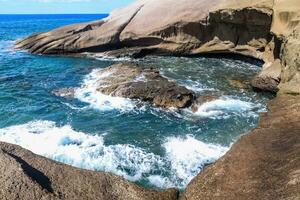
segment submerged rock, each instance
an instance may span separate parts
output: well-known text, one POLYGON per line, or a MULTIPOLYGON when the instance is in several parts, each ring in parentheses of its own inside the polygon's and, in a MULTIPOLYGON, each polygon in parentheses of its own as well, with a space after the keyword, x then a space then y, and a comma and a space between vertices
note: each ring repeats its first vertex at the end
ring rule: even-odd
POLYGON ((122 97, 133 99, 139 99, 143 101, 147 101, 159 106, 168 108, 172 107, 177 108, 183 108, 191 106, 195 98, 195 94, 193 91, 189 90, 183 86, 178 85, 175 81, 170 81, 166 78, 160 75, 159 71, 155 69, 151 68, 144 68, 138 65, 129 63, 125 63, 123 64, 117 64, 104 69, 98 72, 98 76, 100 77, 97 91, 107 95, 122 97))
POLYGON ((61 89, 56 89, 51 92, 54 95, 59 97, 68 98, 74 98, 75 92, 75 88, 59 88, 61 89))
POLYGON ((242 90, 246 90, 250 88, 247 82, 247 80, 241 79, 229 79, 228 81, 229 85, 230 85, 235 88, 242 90))
POLYGON ((20 147, 15 145, 0 142, 0 181, 1 185, 0 194, 1 199, 14 200, 27 200, 44 199, 59 200, 57 199, 74 200, 90 199, 101 200, 122 200, 126 199, 131 200, 176 200, 178 195, 178 191, 174 189, 169 189, 161 191, 149 190, 140 187, 118 176, 108 173, 102 173, 79 169, 44 158, 20 147))

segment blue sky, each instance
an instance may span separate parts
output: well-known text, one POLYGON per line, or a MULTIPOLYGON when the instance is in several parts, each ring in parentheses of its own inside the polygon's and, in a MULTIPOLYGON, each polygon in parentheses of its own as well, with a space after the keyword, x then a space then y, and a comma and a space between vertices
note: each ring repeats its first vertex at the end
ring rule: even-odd
POLYGON ((134 1, 135 0, 0 0, 0 14, 49 14, 80 13, 109 13, 112 9, 124 6, 134 1))

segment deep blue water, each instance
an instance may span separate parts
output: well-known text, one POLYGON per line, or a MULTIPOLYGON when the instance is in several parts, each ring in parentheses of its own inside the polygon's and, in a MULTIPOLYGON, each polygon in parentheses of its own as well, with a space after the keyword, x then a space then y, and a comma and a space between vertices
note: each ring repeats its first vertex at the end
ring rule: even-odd
POLYGON ((14 41, 32 33, 46 31, 67 24, 89 21, 102 18, 107 15, 0 15, 0 140, 18 144, 38 154, 78 167, 100 171, 109 171, 148 187, 160 188, 173 187, 183 188, 205 165, 214 161, 225 153, 233 142, 242 134, 248 131, 256 125, 258 117, 258 113, 265 110, 265 105, 270 96, 266 94, 256 93, 249 89, 241 89, 231 85, 230 80, 242 79, 247 83, 259 70, 259 65, 235 59, 223 58, 196 58, 148 57, 132 61, 159 68, 164 75, 196 91, 199 96, 208 93, 216 93, 221 94, 219 98, 200 107, 197 113, 193 113, 188 109, 179 111, 159 109, 148 104, 121 98, 114 98, 97 93, 94 86, 97 81, 97 71, 114 63, 122 61, 121 59, 95 57, 89 58, 77 58, 58 56, 47 56, 31 55, 22 51, 14 51, 13 46, 14 41), (76 99, 66 99, 54 96, 50 91, 65 87, 76 87, 76 99))

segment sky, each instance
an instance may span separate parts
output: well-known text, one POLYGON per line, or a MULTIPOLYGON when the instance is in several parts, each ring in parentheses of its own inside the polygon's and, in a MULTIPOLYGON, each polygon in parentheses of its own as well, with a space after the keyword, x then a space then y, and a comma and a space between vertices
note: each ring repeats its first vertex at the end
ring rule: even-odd
POLYGON ((109 13, 113 9, 117 8, 122 7, 129 4, 135 0, 0 0, 0 14, 66 14, 89 13, 109 13))

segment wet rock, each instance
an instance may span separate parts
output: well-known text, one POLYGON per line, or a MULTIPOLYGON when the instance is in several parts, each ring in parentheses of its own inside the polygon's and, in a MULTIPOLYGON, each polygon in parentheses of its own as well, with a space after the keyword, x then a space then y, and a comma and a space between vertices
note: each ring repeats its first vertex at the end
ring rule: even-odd
POLYGON ((99 77, 102 77, 99 83, 99 87, 97 90, 102 93, 113 96, 123 97, 133 99, 139 99, 143 101, 147 101, 159 106, 168 108, 172 107, 177 108, 182 108, 189 107, 195 99, 195 93, 182 86, 180 86, 173 81, 170 81, 166 78, 160 75, 159 71, 155 69, 151 68, 144 68, 138 65, 129 63, 124 63, 122 64, 117 64, 110 67, 104 69, 99 72, 99 77))
POLYGON ((240 79, 229 79, 228 82, 232 87, 242 90, 246 90, 250 88, 248 83, 246 81, 248 80, 240 79))
POLYGON ((192 112, 197 112, 199 107, 205 103, 216 100, 221 96, 221 93, 213 92, 209 92, 211 93, 208 93, 201 95, 194 101, 192 106, 191 107, 192 112))
POLYGON ((73 200, 91 199, 100 200, 148 200, 176 200, 178 195, 178 191, 174 189, 170 189, 161 191, 147 190, 127 181, 121 177, 108 173, 102 173, 79 169, 44 158, 20 147, 15 145, 0 142, 0 197, 4 200, 33 200, 37 199, 50 200, 60 200, 58 199, 73 200))
POLYGON ((59 88, 61 89, 56 89, 51 92, 54 95, 59 97, 68 98, 74 98, 75 90, 75 88, 59 88))

